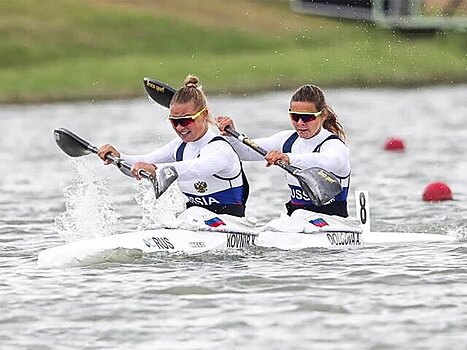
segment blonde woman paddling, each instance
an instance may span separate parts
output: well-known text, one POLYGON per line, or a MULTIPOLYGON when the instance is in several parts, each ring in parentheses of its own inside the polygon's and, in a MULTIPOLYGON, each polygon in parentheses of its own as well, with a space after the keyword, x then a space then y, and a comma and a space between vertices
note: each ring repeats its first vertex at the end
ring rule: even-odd
POLYGON ((231 145, 221 136, 215 134, 209 127, 210 119, 206 98, 199 84, 199 80, 196 76, 188 75, 183 86, 175 94, 170 103, 170 112, 168 117, 174 130, 178 137, 172 140, 168 144, 145 155, 129 155, 121 153, 108 143, 99 149, 98 155, 104 160, 106 154, 110 153, 132 164, 131 173, 139 179, 139 173, 142 169, 154 176, 157 169, 169 164, 175 168, 178 174, 178 180, 181 191, 188 197, 187 207, 199 206, 219 214, 228 214, 241 217, 245 215, 245 208, 249 188, 239 157, 231 145))

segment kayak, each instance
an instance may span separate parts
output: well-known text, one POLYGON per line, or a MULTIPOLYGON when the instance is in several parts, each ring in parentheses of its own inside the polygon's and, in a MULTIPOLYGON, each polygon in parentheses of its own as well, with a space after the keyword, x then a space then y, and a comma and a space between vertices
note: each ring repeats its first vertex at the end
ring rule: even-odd
POLYGON ((44 268, 70 266, 79 266, 112 260, 113 255, 140 255, 156 253, 174 253, 193 254, 232 249, 247 249, 253 247, 273 248, 287 250, 314 248, 339 249, 353 247, 387 245, 420 242, 451 242, 459 240, 454 236, 404 232, 370 232, 368 193, 364 191, 357 191, 356 195, 358 219, 351 219, 299 210, 295 211, 290 217, 284 214, 261 227, 256 227, 256 223, 252 220, 214 213, 200 207, 191 207, 178 216, 172 223, 160 228, 94 238, 73 242, 41 251, 38 256, 38 266, 44 268))
MULTIPOLYGON (((315 247, 337 247, 362 245, 362 236, 360 228, 345 231, 339 228, 335 228, 323 230, 318 229, 308 232, 288 232, 272 231, 274 226, 268 226, 270 231, 256 229, 249 223, 245 224, 231 221, 241 219, 224 215, 215 214, 205 209, 197 207, 191 207, 185 211, 183 219, 178 218, 179 223, 172 228, 163 228, 133 232, 83 240, 44 250, 39 253, 38 262, 39 267, 55 267, 71 265, 85 265, 91 263, 97 258, 104 259, 116 250, 137 251, 143 254, 148 254, 161 252, 194 254, 227 249, 243 249, 256 246, 284 249, 301 249, 315 247), (196 222, 187 221, 186 214, 194 215, 200 219, 196 222), (199 225, 200 221, 204 227, 199 225)), ((327 216, 320 215, 317 219, 320 226, 326 222, 331 223, 327 216)))

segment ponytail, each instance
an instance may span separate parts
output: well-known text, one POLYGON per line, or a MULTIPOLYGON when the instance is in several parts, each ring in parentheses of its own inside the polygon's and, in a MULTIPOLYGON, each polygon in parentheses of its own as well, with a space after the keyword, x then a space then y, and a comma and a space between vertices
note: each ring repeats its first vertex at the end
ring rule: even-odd
POLYGON ((332 108, 328 105, 324 106, 325 110, 326 108, 327 114, 323 123, 323 127, 327 130, 339 137, 342 141, 346 141, 346 135, 342 125, 341 124, 337 119, 337 115, 332 108))

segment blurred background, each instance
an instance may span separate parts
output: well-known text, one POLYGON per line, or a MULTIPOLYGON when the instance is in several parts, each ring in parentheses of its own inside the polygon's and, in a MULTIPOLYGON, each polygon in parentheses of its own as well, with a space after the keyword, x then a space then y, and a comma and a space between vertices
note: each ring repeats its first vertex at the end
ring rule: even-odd
POLYGON ((315 82, 323 86, 344 87, 418 86, 463 83, 467 81, 466 58, 467 47, 466 0, 240 0, 232 1, 210 0, 85 0, 81 1, 61 0, 1 0, 0 5, 0 103, 114 99, 145 95, 141 85, 143 76, 151 76, 178 87, 189 72, 201 77, 206 91, 211 94, 244 94, 255 91, 292 89, 305 82, 315 82))

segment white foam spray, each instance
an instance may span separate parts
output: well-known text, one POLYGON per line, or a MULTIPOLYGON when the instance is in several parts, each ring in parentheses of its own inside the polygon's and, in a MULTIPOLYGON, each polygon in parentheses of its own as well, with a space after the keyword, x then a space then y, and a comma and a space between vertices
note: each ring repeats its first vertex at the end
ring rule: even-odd
POLYGON ((455 225, 448 225, 447 230, 447 235, 453 236, 457 238, 458 240, 462 242, 466 242, 467 240, 467 227, 463 226, 455 225))
POLYGON ((136 202, 142 206, 142 220, 138 227, 139 230, 153 229, 163 227, 170 227, 173 223, 177 215, 186 208, 186 198, 180 190, 176 180, 156 201, 152 185, 147 181, 138 181, 135 186, 138 193, 135 197, 136 202))
POLYGON ((106 191, 107 185, 107 181, 99 177, 89 161, 85 158, 72 160, 72 166, 77 175, 73 180, 74 183, 64 189, 65 203, 66 210, 55 218, 55 229, 66 242, 70 242, 83 239, 110 235, 117 233, 118 220, 120 216, 117 212, 113 201, 106 191))

